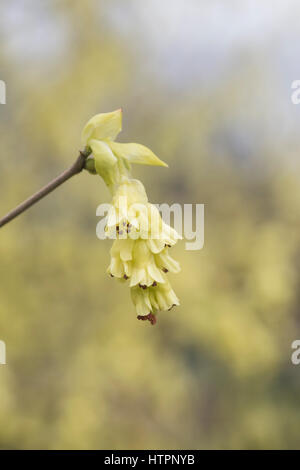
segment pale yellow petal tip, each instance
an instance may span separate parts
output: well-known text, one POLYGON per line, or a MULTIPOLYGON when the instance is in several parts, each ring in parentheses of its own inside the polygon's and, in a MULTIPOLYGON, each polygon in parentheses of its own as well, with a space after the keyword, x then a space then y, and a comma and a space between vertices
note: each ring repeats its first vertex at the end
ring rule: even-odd
POLYGON ((157 160, 156 160, 152 163, 148 163, 151 165, 155 166, 159 166, 169 168, 169 165, 163 161, 157 158, 157 160))
POLYGON ((89 145, 89 139, 108 140, 114 140, 118 134, 122 129, 122 107, 112 112, 104 113, 100 113, 92 117, 87 123, 84 127, 81 138, 83 146, 89 145))
POLYGON ((109 144, 112 150, 118 157, 126 160, 130 163, 157 166, 161 166, 168 167, 168 165, 157 157, 150 149, 141 144, 133 143, 125 144, 127 143, 109 142, 109 144))

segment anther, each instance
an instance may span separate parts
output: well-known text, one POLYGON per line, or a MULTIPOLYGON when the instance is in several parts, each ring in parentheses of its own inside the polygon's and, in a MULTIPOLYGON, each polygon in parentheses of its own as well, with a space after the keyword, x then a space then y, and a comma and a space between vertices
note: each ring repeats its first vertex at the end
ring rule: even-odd
POLYGON ((164 267, 163 266, 162 271, 165 273, 169 272, 168 271, 168 269, 164 267))
POLYGON ((124 276, 123 276, 125 280, 129 279, 129 278, 125 273, 124 276))
POLYGON ((157 320, 156 321, 156 316, 152 313, 151 312, 147 315, 138 315, 137 318, 139 320, 145 321, 146 320, 150 321, 151 325, 155 325, 157 320))

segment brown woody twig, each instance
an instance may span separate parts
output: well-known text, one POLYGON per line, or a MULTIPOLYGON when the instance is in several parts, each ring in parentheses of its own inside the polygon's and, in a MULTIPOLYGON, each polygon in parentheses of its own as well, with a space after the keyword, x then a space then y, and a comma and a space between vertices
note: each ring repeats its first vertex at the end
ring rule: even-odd
POLYGON ((2 227, 32 206, 65 182, 69 179, 75 175, 79 173, 84 169, 86 160, 92 151, 88 147, 83 151, 81 151, 78 157, 69 169, 66 170, 53 180, 34 194, 24 201, 11 211, 2 218, 0 220, 0 227, 2 227))

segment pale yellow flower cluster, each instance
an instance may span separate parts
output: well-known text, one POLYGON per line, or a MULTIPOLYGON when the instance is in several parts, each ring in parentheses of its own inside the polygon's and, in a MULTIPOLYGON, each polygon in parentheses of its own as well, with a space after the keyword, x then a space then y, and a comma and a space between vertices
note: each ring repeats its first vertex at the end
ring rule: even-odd
POLYGON ((111 261, 107 271, 111 276, 128 282, 131 292, 131 297, 136 309, 138 319, 149 320, 152 324, 156 324, 156 315, 158 311, 170 310, 174 306, 179 305, 179 301, 167 278, 167 272, 178 273, 180 270, 179 263, 170 256, 169 249, 181 238, 176 231, 163 221, 157 208, 148 202, 145 189, 141 182, 132 178, 130 172, 130 163, 167 166, 147 148, 139 144, 121 144, 113 141, 121 128, 122 111, 118 110, 112 113, 99 114, 88 122, 83 131, 83 144, 91 148, 95 162, 96 172, 103 178, 113 195, 112 204, 107 219, 106 231, 107 237, 115 239, 111 249, 111 261))

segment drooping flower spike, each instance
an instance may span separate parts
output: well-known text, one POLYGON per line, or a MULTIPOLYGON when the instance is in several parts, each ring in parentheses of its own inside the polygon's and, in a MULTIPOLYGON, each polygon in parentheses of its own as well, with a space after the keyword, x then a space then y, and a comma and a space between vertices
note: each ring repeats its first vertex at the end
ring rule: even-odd
POLYGON ((93 173, 97 173, 102 177, 112 194, 112 204, 106 220, 106 236, 115 240, 110 251, 111 260, 107 271, 111 276, 128 283, 131 291, 131 297, 136 310, 138 319, 147 320, 154 325, 158 311, 170 310, 174 306, 179 305, 179 301, 167 278, 167 272, 178 273, 181 265, 169 255, 169 250, 181 237, 177 232, 163 221, 157 208, 148 202, 147 194, 142 183, 131 176, 131 163, 150 165, 168 166, 144 145, 133 143, 126 144, 114 142, 122 127, 122 109, 113 112, 98 114, 88 121, 82 132, 82 144, 92 150, 92 156, 87 161, 86 167, 93 173))

